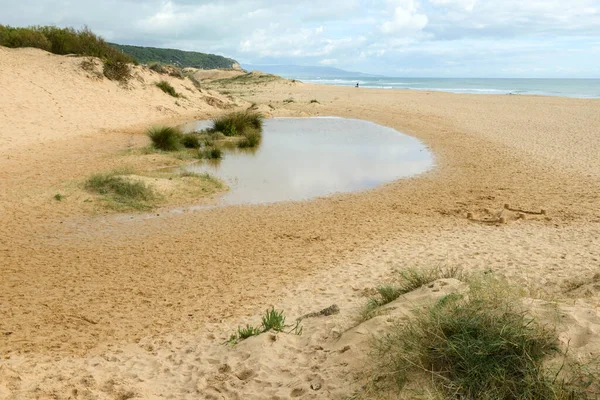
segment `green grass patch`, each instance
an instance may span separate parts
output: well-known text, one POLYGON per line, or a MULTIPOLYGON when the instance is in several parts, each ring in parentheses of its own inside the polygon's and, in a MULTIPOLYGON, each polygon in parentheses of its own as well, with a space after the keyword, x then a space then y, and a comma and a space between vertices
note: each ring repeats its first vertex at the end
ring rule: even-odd
POLYGON ((283 311, 276 311, 273 306, 271 309, 267 309, 262 317, 262 322, 260 327, 254 327, 250 325, 246 325, 244 328, 238 327, 237 331, 231 335, 227 343, 232 344, 236 344, 240 341, 250 337, 259 335, 265 332, 270 331, 290 333, 297 335, 302 335, 302 328, 300 325, 300 320, 297 320, 294 325, 285 325, 285 317, 283 311), (289 332, 285 332, 286 328, 290 328, 289 332))
POLYGON ((220 148, 216 147, 207 147, 200 151, 199 152, 198 157, 201 159, 214 160, 218 160, 222 158, 222 151, 220 148))
POLYGON ((181 95, 177 93, 173 86, 166 81, 163 80, 156 83, 155 84, 156 86, 166 93, 173 97, 177 98, 181 97, 181 95))
POLYGON ((504 285, 491 279, 476 282, 469 282, 470 290, 465 294, 451 294, 441 299, 428 309, 420 311, 409 321, 397 322, 391 333, 378 340, 374 350, 377 363, 375 385, 380 389, 391 383, 401 391, 412 378, 433 382, 436 389, 443 398, 456 399, 581 399, 582 392, 557 378, 558 372, 551 373, 544 366, 544 359, 557 354, 557 336, 554 330, 539 324, 525 312, 516 296, 504 285))
POLYGON ((58 193, 53 196, 55 200, 60 201, 64 198, 64 195, 63 195, 59 193, 58 193))
POLYGON ((367 320, 377 315, 379 308, 395 300, 403 295, 439 279, 452 278, 458 278, 461 274, 460 270, 456 268, 447 268, 436 267, 421 269, 409 268, 398 272, 398 277, 393 285, 387 285, 376 288, 377 295, 370 298, 367 303, 360 312, 359 322, 367 320))
POLYGON ((320 104, 320 102, 318 100, 314 99, 313 98, 310 102, 310 104, 320 104))
POLYGON ((151 202, 157 199, 157 195, 152 188, 145 183, 140 181, 133 180, 127 177, 128 171, 123 170, 121 171, 118 170, 108 173, 93 174, 85 183, 85 189, 96 194, 103 195, 111 207, 117 209, 132 209, 141 210, 151 208, 151 202))
POLYGON ((241 136, 250 130, 257 130, 258 132, 262 132, 263 122, 263 117, 259 113, 249 112, 233 112, 217 118, 213 120, 213 130, 222 133, 226 136, 241 136))
POLYGON ((177 151, 181 149, 183 136, 180 130, 176 128, 170 127, 151 127, 147 132, 148 137, 151 139, 153 149, 171 152, 172 151, 177 151))
POLYGON ((186 134, 182 136, 181 141, 182 145, 186 148, 191 149, 196 149, 201 147, 202 145, 202 141, 200 136, 196 134, 192 133, 188 134, 186 134))
POLYGON ((261 133, 255 129, 248 129, 244 134, 241 140, 236 145, 240 148, 253 148, 259 145, 261 141, 262 137, 261 133))

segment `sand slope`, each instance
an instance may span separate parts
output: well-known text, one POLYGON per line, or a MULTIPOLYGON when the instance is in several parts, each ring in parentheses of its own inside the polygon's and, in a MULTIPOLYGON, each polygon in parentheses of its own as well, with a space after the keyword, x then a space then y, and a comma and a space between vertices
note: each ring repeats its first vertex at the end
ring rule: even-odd
POLYGON ((600 270, 600 173, 597 101, 525 96, 482 96, 327 87, 282 81, 249 81, 226 89, 240 96, 232 100, 214 91, 196 91, 191 82, 166 77, 187 99, 173 99, 152 85, 165 77, 139 68, 128 89, 79 69, 80 58, 53 56, 38 50, 0 48, 0 83, 7 95, 0 99, 0 397, 25 398, 129 398, 133 395, 143 398, 258 398, 263 391, 279 397, 340 398, 353 392, 355 360, 365 352, 338 352, 336 337, 346 329, 369 290, 388 279, 393 269, 438 264, 463 267, 466 271, 488 270, 526 288, 530 295, 567 302, 565 335, 586 355, 599 355, 596 338, 600 288, 595 277, 600 270), (53 195, 77 186, 88 174, 128 164, 152 169, 169 163, 167 158, 128 151, 147 145, 143 130, 152 124, 206 118, 223 111, 209 104, 237 105, 243 109, 252 103, 276 116, 336 115, 370 120, 415 135, 435 152, 437 167, 428 173, 365 192, 335 196, 306 202, 195 211, 160 209, 152 213, 127 215, 91 214, 80 205, 87 199, 68 197, 57 203, 53 195), (270 304, 284 310, 291 319, 336 303, 342 308, 339 316, 307 321, 303 337, 259 337, 233 349, 219 345, 239 324, 254 323, 270 304), (533 212, 520 219, 518 209, 533 212), (319 391, 309 385, 323 380, 319 391), (494 223, 501 214, 507 224, 494 223))

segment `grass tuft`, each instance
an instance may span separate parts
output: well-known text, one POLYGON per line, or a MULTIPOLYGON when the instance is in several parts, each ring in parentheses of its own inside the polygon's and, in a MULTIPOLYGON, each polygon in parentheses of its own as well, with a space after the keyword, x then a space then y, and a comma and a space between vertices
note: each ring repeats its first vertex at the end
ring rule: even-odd
POLYGON ((187 134, 182 136, 181 142, 184 147, 187 148, 196 149, 201 147, 201 138, 196 134, 190 133, 192 134, 187 134))
POLYGON ((246 339, 250 337, 258 335, 262 333, 261 329, 248 325, 244 328, 238 327, 237 334, 237 338, 242 339, 240 340, 246 339))
POLYGON ((163 91, 173 97, 178 98, 182 96, 176 92, 172 85, 171 85, 166 81, 162 80, 162 81, 156 83, 155 85, 163 91))
POLYGON ((283 315, 283 311, 276 311, 273 306, 271 310, 267 309, 265 314, 262 318, 262 327, 265 332, 271 330, 279 332, 283 331, 285 327, 285 316, 283 315))
POLYGON ((213 120, 213 130, 222 133, 226 136, 240 136, 252 129, 261 132, 263 125, 263 118, 260 114, 252 112, 233 112, 235 113, 230 113, 213 120))
POLYGON ((152 146, 156 149, 166 151, 176 151, 181 149, 182 134, 179 129, 171 127, 152 127, 147 131, 147 135, 148 135, 152 142, 152 146))
POLYGON ((394 331, 377 341, 375 354, 378 359, 377 380, 392 381, 401 389, 406 385, 410 377, 426 375, 427 379, 434 382, 436 388, 445 398, 458 399, 556 399, 579 398, 573 389, 558 381, 556 373, 551 375, 543 366, 544 359, 557 352, 557 337, 554 331, 538 324, 521 308, 520 304, 509 290, 496 281, 488 279, 478 282, 471 282, 467 295, 451 294, 439 300, 429 309, 419 313, 407 322, 395 324, 394 331))
POLYGON ((85 186, 86 190, 95 193, 106 196, 121 207, 137 209, 144 209, 149 208, 148 202, 156 199, 156 195, 153 189, 143 182, 131 180, 124 176, 125 171, 114 171, 109 173, 94 174, 86 181, 85 186))
POLYGON ((258 130, 254 129, 248 129, 241 140, 236 144, 240 148, 253 148, 259 145, 261 141, 262 136, 258 130))
POLYGON ((222 158, 222 151, 220 148, 216 147, 208 147, 210 148, 206 148, 199 152, 199 158, 203 159, 214 160, 218 160, 222 158))
POLYGON ((313 98, 310 102, 310 104, 316 104, 314 103, 319 104, 321 103, 318 101, 319 100, 314 99, 313 98))
POLYGON ((287 333, 291 333, 295 335, 302 335, 302 328, 300 325, 301 320, 297 320, 295 324, 291 326, 285 326, 285 317, 282 311, 276 311, 273 306, 271 309, 267 309, 264 316, 262 318, 262 323, 260 328, 248 325, 244 328, 238 327, 237 332, 232 334, 226 343, 232 344, 236 344, 241 340, 247 339, 252 336, 256 336, 268 331, 284 332, 285 328, 291 328, 287 333))
POLYGON ((59 193, 58 193, 54 195, 54 199, 58 201, 62 201, 62 200, 64 197, 65 196, 59 193))
POLYGON ((377 310, 381 307, 395 300, 403 295, 439 279, 450 278, 458 278, 461 274, 460 270, 456 268, 449 268, 433 267, 435 268, 418 269, 410 268, 399 272, 399 278, 395 285, 388 285, 377 287, 377 296, 370 298, 365 306, 361 311, 359 319, 360 322, 365 321, 377 315, 377 310))

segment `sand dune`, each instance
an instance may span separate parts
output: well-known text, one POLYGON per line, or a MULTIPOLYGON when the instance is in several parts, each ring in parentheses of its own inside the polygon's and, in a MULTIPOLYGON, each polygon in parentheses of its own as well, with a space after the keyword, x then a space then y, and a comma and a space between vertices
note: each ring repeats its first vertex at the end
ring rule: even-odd
MULTIPOLYGON (((595 277, 600 268, 600 138, 597 134, 599 101, 527 96, 488 96, 329 87, 280 81, 256 82, 199 92, 190 81, 166 77, 138 67, 128 88, 81 70, 79 58, 57 56, 31 49, 0 49, 0 180, 0 398, 264 398, 264 394, 286 398, 343 398, 360 388, 362 364, 367 346, 359 332, 386 330, 386 317, 348 331, 368 290, 389 279, 394 269, 442 264, 472 271, 489 270, 524 288, 530 298, 557 299, 565 316, 560 329, 562 341, 571 340, 575 354, 586 357, 600 354, 598 311, 600 294, 595 277), (425 174, 368 191, 296 203, 232 207, 182 213, 163 208, 147 214, 92 213, 82 205, 87 198, 78 194, 58 202, 53 197, 56 192, 73 193, 87 175, 127 164, 151 170, 171 162, 160 155, 143 155, 130 151, 148 145, 143 130, 152 124, 207 118, 222 111, 216 104, 246 108, 253 102, 274 116, 336 115, 370 120, 413 135, 427 144, 436 156, 436 168, 425 174), (305 320, 303 336, 265 334, 234 347, 221 345, 239 324, 256 323, 265 309, 273 304, 291 319, 334 304, 340 305, 340 315, 305 320), (170 98, 152 84, 166 78, 186 99, 170 98), (234 91, 238 97, 231 100, 217 90, 234 91), (532 211, 522 218, 518 210, 532 211), (495 223, 500 214, 506 223, 495 223)), ((399 300, 398 311, 438 296, 425 288, 399 300)), ((460 283, 454 282, 443 290, 460 290, 460 283)))

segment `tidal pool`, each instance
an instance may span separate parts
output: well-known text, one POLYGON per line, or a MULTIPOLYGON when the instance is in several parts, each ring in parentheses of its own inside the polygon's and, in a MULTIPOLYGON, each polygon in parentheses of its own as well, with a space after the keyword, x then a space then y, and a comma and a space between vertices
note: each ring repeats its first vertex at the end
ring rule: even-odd
MULTIPOLYGON (((382 184, 424 172, 433 166, 433 156, 421 142, 414 138, 400 133, 393 129, 362 120, 327 117, 311 118, 278 118, 265 120, 262 141, 259 147, 251 151, 225 150, 222 160, 218 163, 208 162, 186 166, 185 170, 200 173, 208 173, 223 179, 231 188, 221 199, 221 203, 229 205, 244 204, 262 204, 275 202, 304 200, 333 194, 370 189, 382 184)), ((211 125, 207 120, 185 125, 184 130, 188 131, 205 128, 211 125)))

